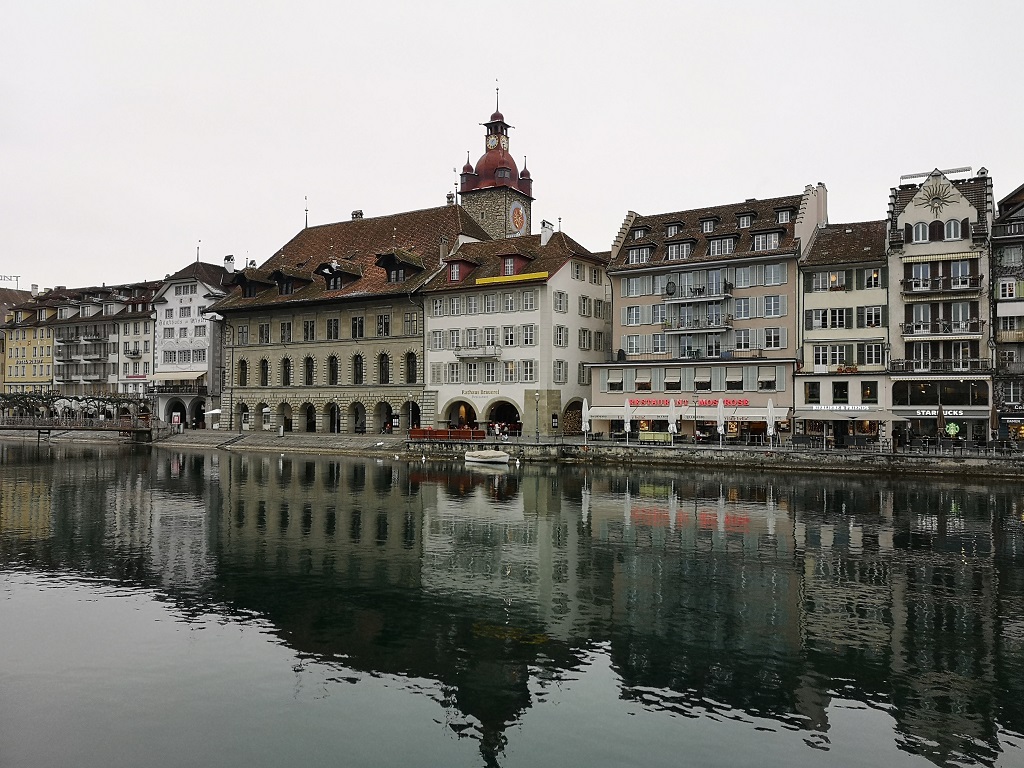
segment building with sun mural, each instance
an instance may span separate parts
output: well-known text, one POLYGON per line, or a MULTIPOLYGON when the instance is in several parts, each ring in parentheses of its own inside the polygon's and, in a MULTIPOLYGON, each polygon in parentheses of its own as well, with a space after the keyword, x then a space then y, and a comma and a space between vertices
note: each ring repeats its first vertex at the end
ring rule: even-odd
POLYGON ((889 367, 892 409, 897 421, 896 431, 903 439, 933 439, 940 435, 981 442, 988 439, 992 420, 993 346, 990 306, 990 227, 994 214, 992 180, 985 168, 968 177, 969 169, 903 176, 904 183, 891 190, 887 220, 890 342, 889 367))

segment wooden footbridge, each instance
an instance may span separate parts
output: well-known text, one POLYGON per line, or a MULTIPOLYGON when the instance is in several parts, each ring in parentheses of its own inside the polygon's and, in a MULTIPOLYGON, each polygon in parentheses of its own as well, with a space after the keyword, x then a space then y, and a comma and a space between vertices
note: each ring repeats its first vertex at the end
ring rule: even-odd
POLYGON ((150 419, 125 417, 115 418, 82 417, 74 418, 52 417, 0 417, 0 430, 37 431, 37 441, 44 436, 49 437, 56 433, 79 431, 89 431, 116 432, 123 436, 130 437, 136 442, 152 442, 154 427, 150 419))

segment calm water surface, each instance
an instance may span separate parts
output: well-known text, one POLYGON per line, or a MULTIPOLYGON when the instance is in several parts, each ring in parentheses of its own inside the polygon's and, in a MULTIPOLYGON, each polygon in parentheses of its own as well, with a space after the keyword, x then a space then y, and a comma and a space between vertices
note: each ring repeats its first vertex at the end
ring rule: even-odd
POLYGON ((841 766, 1024 765, 1024 487, 1013 484, 967 485, 930 480, 537 467, 481 472, 441 463, 0 444, 0 766, 461 766, 841 766))

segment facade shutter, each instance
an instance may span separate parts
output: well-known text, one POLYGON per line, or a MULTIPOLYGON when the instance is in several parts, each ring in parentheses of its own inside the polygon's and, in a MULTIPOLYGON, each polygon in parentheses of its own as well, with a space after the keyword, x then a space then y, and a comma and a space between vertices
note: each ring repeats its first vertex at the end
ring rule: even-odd
POLYGON ((913 225, 909 224, 905 224, 904 231, 904 244, 909 244, 913 242, 913 225))
POLYGON ((764 264, 755 264, 753 272, 754 272, 752 282, 751 280, 751 285, 756 286, 764 286, 764 264))
POLYGON ((944 240, 944 222, 936 220, 929 223, 929 241, 934 242, 944 240))
POLYGON ((622 277, 620 283, 620 297, 627 297, 628 278, 622 277))
POLYGON ((856 309, 856 327, 861 328, 865 327, 865 306, 858 306, 856 309))
POLYGON ((788 297, 785 293, 780 296, 780 316, 787 316, 788 312, 788 297))
POLYGON ((636 392, 636 387, 635 382, 636 376, 636 372, 635 368, 626 368, 623 373, 623 383, 625 392, 636 392))
POLYGON ((787 366, 783 365, 776 365, 776 391, 782 392, 786 391, 787 375, 787 366))
POLYGON ((858 343, 856 346, 856 363, 859 367, 865 365, 866 357, 866 343, 858 343))
POLYGON ((854 359, 855 352, 855 348, 853 344, 847 344, 849 345, 844 345, 845 349, 845 359, 847 365, 851 365, 854 359))
POLYGON ((627 335, 623 334, 620 338, 620 345, 619 350, 624 352, 627 346, 627 335))
POLYGON ((861 269, 856 269, 856 282, 855 286, 857 290, 863 290, 865 286, 865 270, 861 269))
POLYGON ((599 372, 599 390, 602 392, 608 392, 608 369, 602 368, 599 372))
POLYGON ((853 327, 853 308, 847 307, 844 311, 844 328, 848 329, 853 327))
POLYGON ((653 305, 641 305, 641 324, 648 325, 653 324, 653 305))
POLYGON ((627 307, 620 307, 620 324, 624 329, 627 324, 627 307))
POLYGON ((743 387, 744 391, 757 391, 758 387, 757 380, 757 366, 743 366, 743 387))
POLYGON ((961 221, 961 237, 967 239, 971 238, 970 220, 966 218, 961 221))
POLYGON ((845 286, 847 290, 851 290, 852 286, 854 286, 855 270, 850 269, 845 271, 845 286))
POLYGON ((913 305, 909 304, 905 306, 905 315, 904 322, 909 325, 913 322, 913 305))
POLYGON ((764 296, 753 296, 753 317, 764 317, 764 296))
POLYGON ((652 369, 651 373, 652 377, 652 390, 655 391, 661 392, 665 391, 665 369, 661 367, 657 367, 652 369))
POLYGON ((802 280, 803 286, 803 292, 807 293, 812 291, 814 282, 814 277, 815 273, 811 272, 803 272, 800 279, 802 280))
POLYGON ((788 347, 788 327, 784 326, 780 328, 780 346, 784 349, 788 347))
POLYGON ((888 326, 888 305, 882 305, 881 310, 881 324, 883 328, 888 326))
POLYGON ((717 366, 711 369, 711 386, 712 390, 718 392, 725 391, 725 367, 717 366))
POLYGON ((781 283, 784 284, 788 283, 788 263, 784 262, 780 264, 781 279, 781 283))
POLYGON ((682 375, 681 388, 683 392, 694 392, 694 387, 695 369, 689 366, 682 369, 682 375))
POLYGON ((813 310, 805 310, 804 315, 804 330, 813 330, 813 310))
POLYGON ((883 266, 880 270, 880 281, 881 287, 886 288, 888 287, 888 266, 883 266))

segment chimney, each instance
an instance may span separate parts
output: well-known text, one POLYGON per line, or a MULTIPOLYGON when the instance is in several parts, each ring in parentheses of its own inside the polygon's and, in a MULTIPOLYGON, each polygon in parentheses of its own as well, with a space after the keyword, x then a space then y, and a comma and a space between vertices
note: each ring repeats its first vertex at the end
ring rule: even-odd
POLYGON ((449 255, 448 244, 449 243, 447 235, 442 235, 439 244, 439 264, 443 265, 447 256, 449 255))
POLYGON ((446 197, 447 205, 449 206, 453 206, 455 201, 455 196, 453 192, 448 192, 446 197))
POLYGON ((554 232, 553 224, 546 220, 542 220, 541 225, 541 235, 540 244, 542 247, 547 245, 547 244, 554 232))
POLYGON ((39 288, 38 284, 32 284, 31 287, 31 295, 34 297, 38 296, 39 292, 39 288))
POLYGON ((233 274, 235 270, 234 258, 233 255, 228 255, 224 257, 224 267, 225 271, 229 274, 233 274))
POLYGON ((362 209, 352 210, 351 219, 354 220, 359 220, 363 219, 363 213, 362 209))

